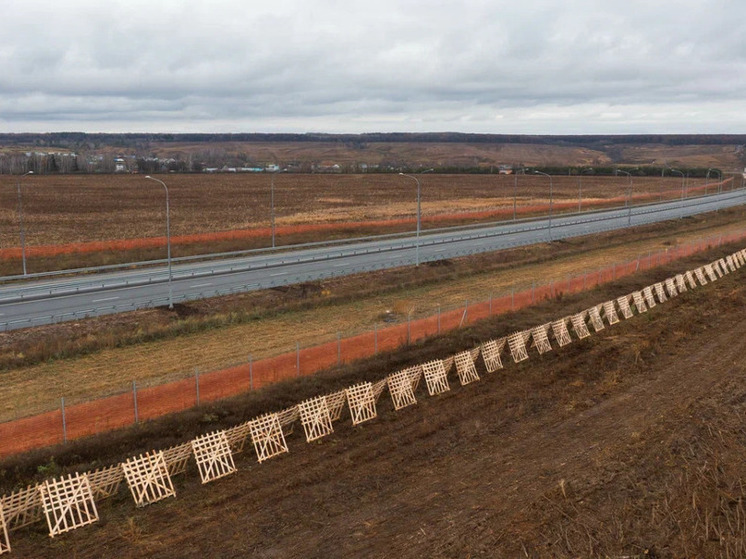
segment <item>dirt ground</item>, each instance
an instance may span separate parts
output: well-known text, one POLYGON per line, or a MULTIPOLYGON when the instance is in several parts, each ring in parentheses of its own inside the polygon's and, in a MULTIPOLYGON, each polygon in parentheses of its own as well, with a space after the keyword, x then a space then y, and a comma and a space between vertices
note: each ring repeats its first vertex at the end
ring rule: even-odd
MULTIPOLYGON (((289 437, 290 453, 258 466, 250 449, 237 459, 238 473, 203 487, 194 471, 176 480, 177 498, 136 511, 125 491, 100 506, 102 522, 51 541, 42 526, 12 534, 13 557, 255 557, 259 558, 414 557, 744 557, 746 537, 744 474, 746 391, 742 355, 746 347, 746 291, 741 270, 571 345, 490 374, 479 368, 482 381, 430 398, 420 388, 417 405, 395 413, 386 393, 378 405, 379 418, 354 428, 345 414, 332 435, 314 444, 305 444, 298 429, 289 437)), ((628 292, 726 253, 723 249, 617 282, 602 288, 477 325, 448 338, 459 345, 501 333, 529 320, 538 324, 570 310, 628 292)), ((405 359, 423 359, 444 348, 447 341, 435 339, 408 350, 405 359)), ((348 367, 384 375, 383 367, 403 364, 380 358, 348 367)), ((331 386, 344 371, 316 378, 316 391, 331 386)), ((124 451, 121 439, 113 437, 108 447, 111 453, 124 451)), ((308 384, 298 384, 296 397, 301 397, 308 384)))
MULTIPOLYGON (((31 175, 22 179, 24 232, 29 273, 36 272, 166 258, 165 199, 163 187, 138 175, 31 175)), ((332 175, 281 174, 274 177, 277 245, 281 245, 413 230, 417 196, 415 181, 394 174, 332 175)), ((270 174, 186 174, 160 176, 169 185, 172 250, 173 257, 271 247, 270 174)), ((516 189, 515 177, 503 175, 455 175, 425 174, 421 176, 423 229, 512 218, 514 194, 518 218, 548 211, 549 185, 546 176, 519 175, 516 189)), ((553 176, 554 213, 577 211, 579 194, 586 210, 622 202, 630 187, 626 176, 553 176)), ((21 274, 20 226, 16 190, 19 177, 0 175, 0 276, 21 274)), ((633 203, 644 203, 678 196, 683 182, 676 177, 634 177, 630 192, 633 203)), ((686 188, 689 195, 703 193, 704 179, 689 179, 686 188)))

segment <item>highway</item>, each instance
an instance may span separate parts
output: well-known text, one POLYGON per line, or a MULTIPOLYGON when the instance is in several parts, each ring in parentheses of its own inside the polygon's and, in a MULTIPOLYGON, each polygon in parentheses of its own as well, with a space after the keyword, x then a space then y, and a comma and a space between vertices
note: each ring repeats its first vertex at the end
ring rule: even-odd
MULTIPOLYGON (((576 214, 565 214, 554 217, 448 230, 422 234, 419 239, 414 235, 331 246, 300 249, 292 251, 173 265, 170 286, 174 303, 216 296, 293 284, 368 271, 415 264, 418 253, 420 263, 591 234, 679 218, 746 203, 746 190, 736 190, 696 198, 576 214)), ((0 331, 166 305, 169 301, 168 266, 112 272, 10 284, 0 287, 0 331)))

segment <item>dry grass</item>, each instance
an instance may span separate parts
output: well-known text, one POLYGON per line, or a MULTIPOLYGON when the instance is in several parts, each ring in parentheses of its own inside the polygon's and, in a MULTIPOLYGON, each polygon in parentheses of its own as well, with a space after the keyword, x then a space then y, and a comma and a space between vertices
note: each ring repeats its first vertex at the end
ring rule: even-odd
POLYGON ((665 248, 670 245, 735 229, 729 225, 637 242, 631 241, 620 246, 604 247, 602 241, 594 249, 560 257, 549 263, 524 265, 407 289, 399 289, 381 296, 368 296, 313 308, 291 311, 249 322, 128 347, 107 349, 77 358, 51 361, 37 365, 10 370, 0 377, 0 419, 6 420, 13 417, 56 407, 62 395, 71 403, 126 389, 134 379, 141 384, 160 382, 167 377, 189 375, 196 367, 204 372, 247 360, 248 354, 257 359, 294 350, 296 342, 308 346, 335 339, 337 332, 348 333, 372 330, 388 310, 393 312, 401 319, 411 312, 414 318, 435 314, 439 305, 443 310, 462 306, 467 299, 473 302, 484 301, 492 294, 496 296, 509 292, 511 287, 518 289, 529 287, 538 277, 541 282, 562 279, 665 248))

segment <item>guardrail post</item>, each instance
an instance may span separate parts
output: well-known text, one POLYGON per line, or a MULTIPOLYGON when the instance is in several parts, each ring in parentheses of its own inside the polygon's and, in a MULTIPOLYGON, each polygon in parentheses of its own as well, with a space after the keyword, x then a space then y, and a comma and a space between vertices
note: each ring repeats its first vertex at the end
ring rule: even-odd
POLYGON ((138 424, 138 412, 137 391, 136 382, 134 379, 132 383, 133 395, 134 417, 134 422, 138 424))
POLYGON ((66 414, 64 397, 62 397, 61 400, 62 425, 63 431, 63 442, 67 444, 67 435, 66 414))
POLYGON ((248 356, 249 368, 249 372, 250 388, 253 392, 254 387, 253 374, 253 360, 251 355, 248 356))
POLYGON ((200 404, 200 397, 199 376, 199 369, 195 367, 195 375, 196 397, 196 405, 199 406, 200 404))

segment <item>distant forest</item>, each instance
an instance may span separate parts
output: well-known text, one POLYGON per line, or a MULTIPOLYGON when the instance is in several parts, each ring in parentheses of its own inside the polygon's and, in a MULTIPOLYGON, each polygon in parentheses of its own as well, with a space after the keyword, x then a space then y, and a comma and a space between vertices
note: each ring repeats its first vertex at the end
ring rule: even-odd
POLYGON ((560 145, 591 148, 612 144, 656 144, 672 146, 681 145, 721 145, 746 144, 746 134, 671 134, 591 135, 519 135, 451 133, 390 133, 334 134, 307 133, 301 134, 279 133, 247 133, 225 134, 188 133, 178 134, 150 133, 112 134, 107 133, 93 134, 78 132, 58 132, 54 133, 0 133, 0 147, 18 146, 33 147, 64 147, 70 149, 98 149, 103 147, 142 148, 154 143, 160 144, 169 143, 280 142, 338 142, 348 144, 363 143, 496 143, 560 145))

